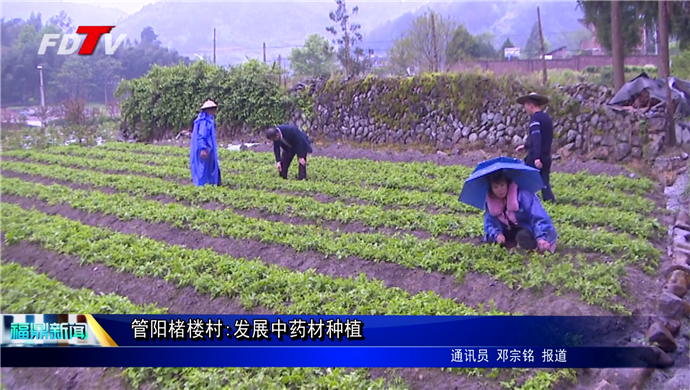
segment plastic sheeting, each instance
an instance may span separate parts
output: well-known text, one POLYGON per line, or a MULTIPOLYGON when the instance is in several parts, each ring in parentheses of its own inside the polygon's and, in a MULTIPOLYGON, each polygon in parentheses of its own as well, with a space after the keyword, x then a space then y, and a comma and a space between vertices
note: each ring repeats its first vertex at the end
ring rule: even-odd
MULTIPOLYGON (((667 98, 666 83, 665 78, 654 79, 650 77, 645 73, 641 73, 640 75, 625 84, 609 103, 610 105, 623 106, 630 106, 636 97, 645 90, 648 90, 650 98, 665 103, 667 98)), ((690 82, 672 77, 670 79, 672 88, 671 93, 672 98, 676 106, 676 110, 675 114, 684 117, 690 116, 690 82)))
POLYGON ((232 144, 227 146, 227 149, 231 151, 238 151, 242 150, 242 146, 246 146, 246 147, 250 148, 254 146, 259 145, 258 143, 246 143, 242 144, 232 144))

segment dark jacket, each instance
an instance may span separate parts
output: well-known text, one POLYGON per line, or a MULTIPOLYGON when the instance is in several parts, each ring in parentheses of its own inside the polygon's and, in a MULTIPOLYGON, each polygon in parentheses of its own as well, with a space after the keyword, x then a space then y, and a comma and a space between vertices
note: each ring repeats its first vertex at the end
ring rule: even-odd
POLYGON ((551 117, 546 113, 542 111, 538 111, 532 115, 529 126, 529 136, 527 146, 528 155, 525 162, 532 163, 537 159, 544 160, 551 158, 551 149, 554 135, 553 132, 553 125, 551 117))
POLYGON ((299 158, 306 158, 307 153, 313 153, 311 143, 306 133, 300 130, 297 126, 290 124, 286 124, 277 126, 282 135, 281 139, 274 141, 274 151, 276 162, 281 162, 281 155, 280 148, 289 153, 294 153, 299 158))

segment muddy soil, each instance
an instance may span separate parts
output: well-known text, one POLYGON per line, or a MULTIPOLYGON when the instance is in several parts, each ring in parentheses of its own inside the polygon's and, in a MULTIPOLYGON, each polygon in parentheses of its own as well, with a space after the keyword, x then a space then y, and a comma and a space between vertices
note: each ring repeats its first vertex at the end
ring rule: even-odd
MULTIPOLYGON (((381 147, 374 148, 368 145, 331 142, 315 142, 313 148, 314 152, 311 156, 319 156, 346 159, 367 159, 375 161, 406 162, 432 162, 442 165, 456 165, 475 166, 480 162, 501 155, 506 155, 524 159, 524 154, 517 153, 507 154, 489 153, 479 150, 464 150, 460 152, 455 152, 439 154, 435 151, 431 153, 418 149, 397 150, 381 147)), ((587 170, 593 174, 623 175, 632 173, 629 168, 604 162, 583 159, 582 161, 554 161, 552 170, 556 172, 575 173, 587 170)), ((230 144, 249 143, 260 143, 250 149, 260 152, 273 152, 273 145, 263 139, 253 138, 219 140, 219 144, 226 146, 230 144)), ((180 139, 178 140, 168 140, 156 142, 155 144, 189 146, 189 139, 180 139)))

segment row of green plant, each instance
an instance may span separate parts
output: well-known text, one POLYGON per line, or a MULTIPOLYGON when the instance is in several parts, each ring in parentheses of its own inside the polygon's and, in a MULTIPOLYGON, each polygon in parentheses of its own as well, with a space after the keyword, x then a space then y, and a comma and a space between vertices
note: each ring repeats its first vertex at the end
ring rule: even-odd
MULTIPOLYGON (((462 277, 471 271, 488 274, 505 283, 512 288, 542 288, 550 285, 557 291, 578 291, 584 301, 618 311, 626 311, 616 298, 626 296, 620 279, 626 274, 624 257, 609 263, 589 262, 584 255, 569 255, 561 256, 532 254, 526 258, 521 254, 507 251, 497 246, 445 242, 433 239, 419 240, 410 235, 389 237, 383 234, 370 234, 358 233, 338 234, 315 226, 293 225, 249 218, 226 211, 210 210, 171 203, 165 204, 123 194, 107 194, 95 191, 75 190, 65 186, 55 184, 50 186, 3 177, 2 193, 28 197, 36 197, 51 204, 68 204, 77 209, 117 216, 123 220, 139 219, 156 223, 167 223, 178 228, 196 230, 208 235, 260 241, 269 244, 284 244, 298 251, 310 250, 340 258, 354 256, 367 260, 396 263, 409 268, 419 268, 429 271, 437 271, 462 277)), ((656 263, 644 260, 643 264, 656 263)))
MULTIPOLYGON (((54 168, 63 177, 69 177, 70 181, 113 187, 125 192, 143 192, 150 196, 165 195, 194 204, 215 202, 237 209, 257 209, 274 214, 291 215, 314 221, 335 221, 343 223, 358 222, 372 228, 384 227, 389 228, 426 231, 433 236, 444 234, 456 237, 481 237, 483 233, 483 217, 473 210, 471 215, 458 215, 454 213, 430 213, 417 209, 388 209, 374 205, 346 204, 340 201, 322 203, 312 197, 281 194, 253 189, 234 189, 224 186, 210 190, 189 185, 183 185, 159 179, 143 177, 139 182, 143 189, 132 187, 129 180, 119 175, 65 168, 63 166, 135 173, 148 172, 155 169, 148 165, 107 160, 96 160, 76 157, 28 152, 20 155, 31 160, 61 165, 54 168)), ((656 237, 660 226, 657 220, 629 212, 589 206, 556 205, 546 204, 547 209, 564 236, 575 226, 588 229, 592 226, 606 226, 647 239, 656 237)), ((167 177, 181 178, 187 175, 187 169, 161 166, 161 170, 172 171, 167 177)), ((37 171, 25 171, 27 167, 12 161, 4 161, 5 168, 17 167, 27 173, 37 171)), ((272 177, 264 181, 276 181, 272 177)))
MULTIPOLYGON (((408 388, 401 379, 393 380, 386 385, 383 378, 372 379, 368 371, 363 369, 351 371, 340 369, 280 368, 227 368, 219 369, 197 368, 127 368, 123 373, 131 388, 182 389, 196 388, 215 389, 229 388, 236 389, 255 389, 260 388, 283 389, 303 388, 326 389, 404 389, 408 388)), ((3 262, 0 266, 0 286, 3 292, 3 298, 0 302, 0 308, 3 313, 78 313, 101 314, 167 314, 169 310, 151 305, 135 305, 128 298, 114 294, 97 294, 88 289, 73 289, 58 281, 50 278, 46 275, 36 273, 34 268, 22 267, 16 264, 3 262)))
MULTIPOLYGON (((474 168, 460 165, 443 166, 430 162, 401 162, 375 161, 367 159, 341 159, 317 156, 309 158, 310 172, 318 176, 320 180, 342 180, 346 182, 364 182, 389 187, 420 189, 428 191, 458 193, 461 189, 465 179, 470 176, 474 168), (337 169, 341 174, 335 177, 319 170, 326 168, 337 169), (344 175, 344 180, 339 178, 344 175)), ((646 195, 658 186, 655 182, 647 178, 632 178, 622 175, 593 175, 586 172, 574 173, 553 173, 552 178, 553 186, 564 187, 577 186, 581 188, 601 189, 626 192, 638 195, 646 195)), ((189 148, 170 145, 153 145, 134 143, 107 143, 100 146, 101 149, 130 152, 143 152, 150 156, 154 155, 169 154, 187 159, 181 162, 188 167, 189 148)), ((238 153, 219 147, 219 158, 222 158, 224 164, 229 161, 245 162, 244 169, 251 169, 254 165, 245 163, 257 163, 261 166, 273 166, 275 162, 273 152, 238 153)), ((69 151, 70 147, 61 147, 56 150, 69 151)), ((226 167, 222 168, 233 170, 235 166, 226 167)))
MULTIPOLYGON (((193 197, 193 193, 199 193, 203 197, 215 196, 203 194, 200 190, 192 186, 181 186, 160 180, 136 176, 104 175, 97 172, 88 173, 78 170, 55 166, 14 162, 2 162, 2 167, 7 170, 33 175, 85 184, 117 188, 126 193, 130 193, 153 196, 160 195, 170 196, 169 191, 176 192, 178 201, 182 196, 188 199, 193 197), (185 195, 185 187, 192 192, 185 195)), ((660 251, 651 243, 645 240, 637 238, 632 238, 625 234, 610 232, 605 229, 588 227, 582 228, 568 224, 556 224, 560 236, 559 244, 566 247, 577 248, 606 255, 619 255, 624 259, 642 265, 648 272, 652 272, 660 256, 660 251)), ((480 238, 482 226, 481 218, 469 219, 468 223, 460 223, 460 217, 456 222, 455 236, 480 238)), ((385 220, 384 225, 393 225, 394 221, 383 211, 379 216, 385 220)), ((396 232, 393 237, 406 237, 411 240, 425 242, 409 234, 403 234, 396 232)), ((261 219, 249 218, 252 223, 280 223, 261 219)), ((207 191, 223 196, 222 189, 213 189, 207 191)), ((309 225, 300 225, 300 227, 315 229, 319 226, 309 225)), ((231 210, 225 209, 220 212, 237 214, 231 210)), ((443 240, 431 239, 431 241, 440 243, 447 242, 443 240)), ((229 202, 224 196, 224 204, 229 202)), ((292 206, 286 204, 285 209, 292 206)), ((366 233, 351 233, 355 234, 368 234, 366 233)), ((311 214, 305 213, 307 217, 311 214)))
MULTIPOLYGON (((2 227, 8 245, 24 240, 37 243, 49 250, 64 254, 80 256, 83 262, 102 264, 137 275, 162 278, 181 287, 192 286, 201 294, 210 294, 211 298, 224 296, 236 299, 248 310, 263 307, 275 312, 287 314, 337 314, 398 315, 508 315, 491 307, 475 309, 449 299, 442 298, 431 291, 412 295, 399 288, 385 286, 383 282, 369 279, 363 274, 355 278, 334 278, 311 270, 300 272, 254 260, 221 255, 209 249, 189 249, 168 244, 132 234, 122 234, 106 228, 91 226, 57 215, 50 215, 34 210, 28 210, 11 203, 4 203, 1 211, 2 227)), ((57 185, 52 188, 39 185, 47 196, 49 191, 68 193, 57 185)), ((107 201, 101 194, 88 194, 74 194, 85 202, 91 197, 98 196, 107 201)), ((157 210, 152 208, 150 214, 154 214, 157 210)), ((132 218, 140 216, 132 213, 132 218)))
MULTIPOLYGON (((237 389, 250 389, 265 388, 280 389, 303 388, 326 389, 403 389, 408 387, 400 380, 389 380, 385 387, 382 379, 372 380, 367 370, 287 368, 128 368, 123 373, 132 388, 147 387, 157 389, 184 389, 202 387, 208 389, 230 388, 237 389)), ((74 290, 30 268, 25 268, 13 263, 8 264, 0 263, 0 286, 5 297, 0 302, 0 310, 5 313, 57 313, 62 312, 100 314, 165 314, 169 310, 149 305, 134 305, 127 298, 112 294, 104 295, 85 289, 74 290)), ((539 370, 521 386, 515 385, 515 377, 503 382, 501 387, 518 390, 537 390, 550 389, 554 384, 563 379, 574 380, 572 370, 544 371, 539 370)), ((528 370, 449 369, 457 373, 496 379, 504 370, 515 376, 528 370)), ((37 217, 43 223, 47 216, 34 211, 14 213, 10 209, 10 216, 3 214, 3 221, 13 217, 37 217)), ((92 228, 81 225, 85 232, 89 233, 92 228)), ((12 238, 10 243, 16 243, 18 239, 12 238)), ((96 262, 103 258, 91 259, 96 262)))
MULTIPOLYGON (((227 163, 223 162, 223 170, 226 174, 226 185, 239 188, 253 188, 265 190, 279 190, 311 194, 318 193, 342 199, 352 199, 364 201, 384 206, 428 206, 436 208, 447 208, 452 211, 476 213, 478 210, 457 200, 457 194, 438 192, 430 192, 424 189, 412 190, 379 186, 372 187, 342 183, 337 179, 329 179, 337 176, 343 170, 326 166, 321 169, 330 172, 314 179, 299 182, 291 181, 277 181, 274 166, 265 164, 257 168, 252 172, 235 173, 228 170, 227 163)), ((578 206, 589 205, 597 206, 601 204, 628 212, 641 213, 651 213, 656 207, 654 201, 638 195, 628 195, 618 191, 613 191, 600 184, 596 187, 578 188, 570 184, 558 190, 560 203, 571 203, 578 206)), ((169 157, 120 152, 97 152, 103 153, 102 159, 111 162, 122 161, 129 171, 150 174, 160 177, 173 177, 188 180, 190 176, 188 167, 181 157, 169 157)), ((13 151, 3 154, 8 157, 26 158, 36 153, 25 151, 13 151)), ((246 171, 247 162, 238 161, 233 165, 241 171, 246 171)), ((50 153, 71 156, 66 149, 60 149, 50 153)), ((365 168, 356 169, 361 175, 366 176, 365 168)), ((51 157, 41 155, 43 161, 50 162, 51 157)))

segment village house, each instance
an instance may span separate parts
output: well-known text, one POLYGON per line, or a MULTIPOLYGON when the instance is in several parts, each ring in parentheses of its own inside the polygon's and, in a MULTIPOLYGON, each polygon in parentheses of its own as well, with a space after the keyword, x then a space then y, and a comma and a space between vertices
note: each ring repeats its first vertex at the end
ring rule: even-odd
POLYGON ((562 46, 558 48, 547 53, 546 54, 546 58, 549 59, 566 59, 568 56, 568 51, 566 46, 562 46))

